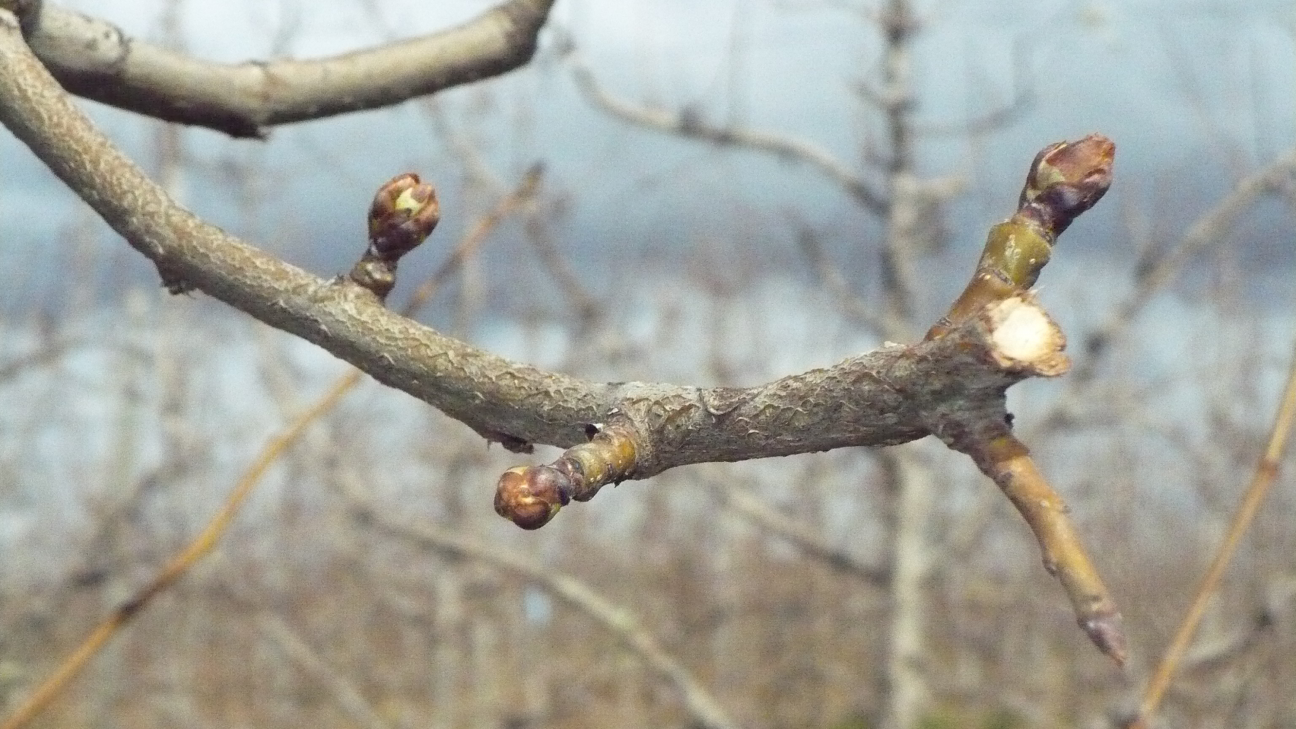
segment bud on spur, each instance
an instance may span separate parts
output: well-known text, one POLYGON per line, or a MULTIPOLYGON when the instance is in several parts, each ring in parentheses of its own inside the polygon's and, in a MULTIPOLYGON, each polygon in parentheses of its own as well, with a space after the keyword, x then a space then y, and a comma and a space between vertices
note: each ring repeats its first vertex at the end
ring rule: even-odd
POLYGON ((1019 202, 1019 211, 1040 224, 1054 238, 1062 233, 1077 216, 1091 208, 1108 190, 1112 182, 1112 167, 1115 151, 1115 144, 1104 136, 1092 134, 1074 142, 1062 142, 1051 145, 1040 152, 1032 163, 1019 202))
POLYGON ((393 262, 416 247, 428 237, 439 221, 439 206, 433 185, 422 183, 416 174, 406 173, 394 178, 379 188, 371 206, 368 218, 369 240, 372 251, 381 259, 393 262))
POLYGON ((505 472, 498 482, 494 505, 496 512, 524 529, 532 530, 540 528, 550 521, 562 507, 570 502, 573 489, 570 478, 565 474, 552 466, 533 466, 529 467, 517 467, 505 472))

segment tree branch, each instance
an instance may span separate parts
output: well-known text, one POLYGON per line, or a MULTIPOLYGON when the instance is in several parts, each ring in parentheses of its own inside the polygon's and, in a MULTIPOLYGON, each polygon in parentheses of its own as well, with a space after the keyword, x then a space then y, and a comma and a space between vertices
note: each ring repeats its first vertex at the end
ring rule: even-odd
POLYGON ((311 341, 392 386, 429 403, 489 438, 520 448, 537 441, 566 447, 587 441, 586 426, 616 416, 638 432, 634 478, 644 478, 678 465, 708 461, 731 461, 855 446, 894 445, 927 435, 924 411, 992 400, 1023 376, 967 352, 984 352, 990 332, 974 322, 947 340, 888 348, 752 388, 704 388, 656 383, 594 383, 512 362, 453 339, 389 311, 371 292, 344 281, 320 279, 274 258, 201 221, 175 203, 89 123, 27 49, 11 16, 0 22, 0 119, 137 250, 153 260, 168 285, 197 288, 268 324, 311 341))
MULTIPOLYGON (((704 388, 656 383, 594 383, 516 363, 462 343, 385 309, 381 292, 349 278, 324 280, 288 265, 198 219, 171 199, 91 125, 26 45, 14 14, 0 10, 0 120, 128 242, 155 263, 164 283, 173 291, 201 290, 259 320, 313 342, 391 386, 413 395, 516 451, 538 441, 570 448, 554 464, 513 468, 500 479, 495 509, 523 527, 542 527, 567 501, 590 499, 602 486, 691 463, 753 459, 853 446, 893 445, 936 433, 949 447, 967 454, 1010 495, 1036 532, 1049 564, 1061 578, 1090 637, 1119 662, 1124 658, 1118 617, 1072 532, 1059 502, 1024 506, 1018 495, 1052 495, 1009 430, 1004 391, 1025 377, 1061 375, 1068 367, 1061 333, 1027 291, 1046 262, 1058 234, 1100 198, 1109 184, 1114 145, 1099 135, 1048 146, 1033 161, 1014 217, 993 228, 974 278, 948 313, 918 345, 893 345, 753 388, 704 388)), ((404 225, 417 223, 436 206, 433 192, 402 176, 388 184, 392 204, 374 208, 387 223, 370 229, 369 255, 395 257, 409 248, 404 225)))
POLYGON ((888 204, 886 198, 864 179, 845 166, 830 153, 816 144, 802 139, 764 131, 732 126, 709 125, 697 112, 684 111, 678 113, 662 109, 641 107, 613 96, 599 84, 593 73, 573 49, 568 53, 574 80, 578 87, 590 101, 610 114, 631 124, 656 131, 704 141, 720 146, 735 147, 770 153, 784 159, 802 162, 816 169, 838 185, 866 209, 876 214, 884 213, 888 204))
POLYGON ((257 61, 229 64, 208 62, 130 37, 115 25, 55 6, 46 5, 35 22, 24 19, 31 48, 63 86, 73 94, 163 120, 211 128, 236 137, 264 137, 267 127, 385 106, 508 72, 527 63, 535 52, 537 35, 554 0, 509 0, 462 25, 433 34, 325 59, 257 61))
POLYGON ((361 523, 434 552, 484 563, 504 572, 515 575, 543 589, 552 596, 591 618, 607 630, 663 680, 678 691, 684 706, 694 720, 696 726, 708 729, 733 729, 737 726, 726 711, 690 670, 671 654, 636 615, 609 600, 575 577, 547 566, 533 563, 491 544, 479 542, 429 523, 396 519, 379 510, 353 481, 344 480, 341 489, 355 518, 361 523))

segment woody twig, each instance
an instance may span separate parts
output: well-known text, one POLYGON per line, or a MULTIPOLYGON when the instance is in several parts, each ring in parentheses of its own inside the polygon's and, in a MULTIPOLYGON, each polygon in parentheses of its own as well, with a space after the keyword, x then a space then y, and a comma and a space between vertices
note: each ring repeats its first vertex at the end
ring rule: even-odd
MULTIPOLYGON (((927 334, 927 340, 939 339, 973 317, 990 317, 1001 321, 995 335, 1005 366, 1026 368, 1045 376, 1063 374, 1070 362, 1060 353, 1065 341, 1059 329, 1037 309, 1018 305, 1030 301, 1030 291, 1061 233, 1104 195, 1111 183, 1115 144, 1098 134, 1080 140, 1050 145, 1037 155, 1029 170, 1016 213, 1008 220, 992 227, 972 280, 947 313, 927 334)), ((1073 606, 1080 625, 1097 647, 1121 666, 1127 659, 1121 615, 1085 550, 1067 514, 1069 508, 1041 474, 1025 445, 1012 434, 1010 419, 952 417, 932 428, 952 449, 967 453, 983 473, 992 478, 1027 521, 1041 548, 1046 569, 1059 578, 1073 606)))

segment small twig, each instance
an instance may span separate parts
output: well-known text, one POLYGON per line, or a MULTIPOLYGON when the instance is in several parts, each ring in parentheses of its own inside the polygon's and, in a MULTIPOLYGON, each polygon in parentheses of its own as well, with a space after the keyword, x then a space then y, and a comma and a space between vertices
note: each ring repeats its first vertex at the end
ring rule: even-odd
POLYGON ((887 567, 865 563, 847 551, 828 543, 818 531, 799 521, 789 518, 760 499, 741 489, 718 481, 710 481, 707 485, 727 506, 771 535, 786 540, 804 553, 836 570, 850 574, 873 586, 885 586, 890 577, 887 567))
POLYGON ((1129 729, 1147 729, 1200 623, 1210 599, 1213 595, 1242 537, 1247 531, 1276 476, 1296 415, 1296 352, 1294 352, 1287 383, 1265 450, 1259 460, 1250 484, 1208 569, 1172 641, 1148 684, 1136 716, 1125 725, 1129 729))
POLYGON ((1123 667, 1126 659, 1126 644, 1120 613, 1087 554, 1067 514, 1068 508, 1060 496, 1050 487, 1030 456, 1027 448, 1011 434, 1006 434, 988 443, 986 461, 977 463, 992 478, 1022 515, 1036 536, 1042 552, 1045 569, 1060 580, 1071 602, 1079 624, 1098 648, 1123 667))
POLYGON ((425 523, 412 523, 393 519, 374 507, 365 494, 352 483, 343 483, 343 491, 357 517, 392 535, 411 541, 433 551, 476 561, 519 576, 593 619, 614 635, 657 674, 680 692, 685 706, 695 721, 695 725, 707 729, 733 729, 737 726, 717 700, 687 667, 680 663, 631 612, 613 603, 573 576, 519 558, 501 549, 425 523))
POLYGON ((938 338, 951 326, 983 311, 988 304, 1006 299, 1032 287, 1050 258, 1057 239, 1078 216, 1089 209, 1103 197, 1111 184, 1115 145, 1102 135, 1090 135, 1075 142, 1056 143, 1041 150, 1031 165, 1014 216, 992 227, 972 279, 946 315, 928 331, 927 339, 938 338))
POLYGON ((743 148, 772 154, 780 158, 801 162, 821 172, 872 213, 881 214, 887 209, 888 201, 865 180, 840 162, 831 153, 814 143, 791 136, 733 126, 719 126, 711 124, 694 111, 677 112, 639 106, 613 96, 599 83, 591 70, 573 49, 569 55, 573 75, 578 87, 593 103, 614 116, 632 124, 657 131, 705 141, 720 146, 743 148))

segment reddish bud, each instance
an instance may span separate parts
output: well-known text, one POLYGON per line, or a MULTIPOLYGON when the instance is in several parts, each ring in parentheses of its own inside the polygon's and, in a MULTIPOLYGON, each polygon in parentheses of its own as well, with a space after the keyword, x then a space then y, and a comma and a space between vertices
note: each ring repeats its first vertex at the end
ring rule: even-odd
POLYGON ((1021 212, 1041 223, 1054 238, 1064 231, 1077 216, 1089 209, 1101 199, 1111 185, 1115 146, 1111 140, 1101 135, 1091 134, 1075 142, 1062 142, 1048 146, 1039 153, 1032 163, 1019 202, 1021 212))
POLYGON ((494 505, 497 513, 522 528, 530 530, 537 529, 549 522, 570 499, 573 488, 570 478, 552 466, 535 466, 531 467, 516 467, 505 472, 498 481, 494 505))
POLYGON ((422 183, 418 175, 407 173, 394 178, 382 186, 374 197, 368 216, 369 238, 372 250, 381 258, 394 261, 422 243, 432 232, 439 220, 439 206, 433 185, 422 183))

